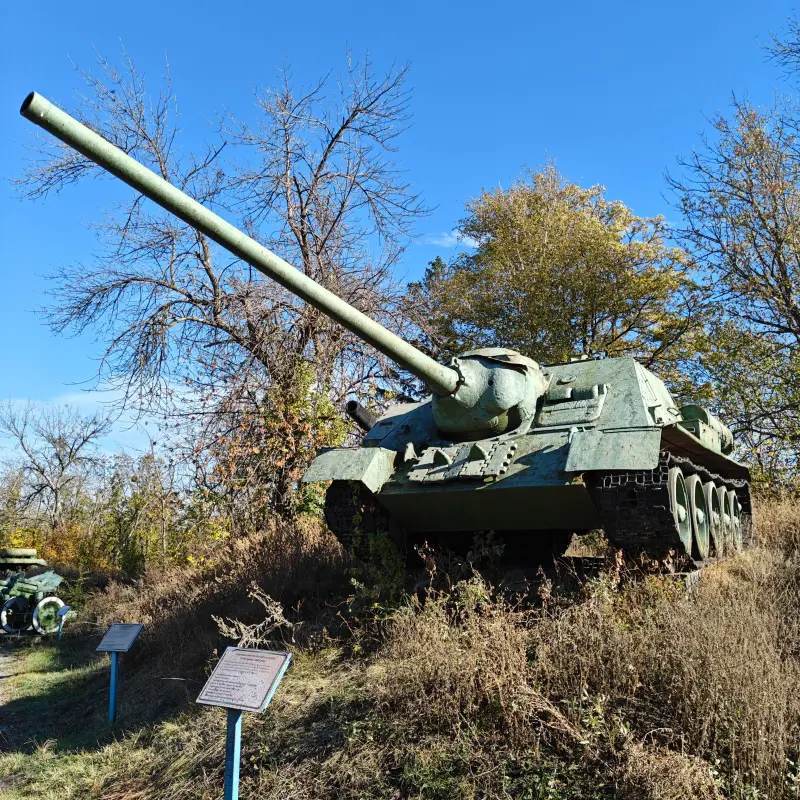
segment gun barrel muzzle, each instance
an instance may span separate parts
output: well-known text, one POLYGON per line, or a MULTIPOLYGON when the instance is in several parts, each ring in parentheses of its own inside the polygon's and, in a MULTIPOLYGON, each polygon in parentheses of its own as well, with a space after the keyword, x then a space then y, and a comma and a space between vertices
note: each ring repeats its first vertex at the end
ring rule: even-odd
POLYGON ((24 117, 47 131, 194 228, 199 230, 228 251, 248 263, 333 319, 426 383, 435 394, 450 395, 457 389, 459 377, 457 372, 437 362, 337 296, 156 174, 37 93, 33 92, 23 102, 20 112, 24 117))
POLYGON ((376 423, 378 418, 368 409, 359 402, 355 400, 351 400, 346 403, 346 412, 359 426, 363 431, 368 432, 376 423))

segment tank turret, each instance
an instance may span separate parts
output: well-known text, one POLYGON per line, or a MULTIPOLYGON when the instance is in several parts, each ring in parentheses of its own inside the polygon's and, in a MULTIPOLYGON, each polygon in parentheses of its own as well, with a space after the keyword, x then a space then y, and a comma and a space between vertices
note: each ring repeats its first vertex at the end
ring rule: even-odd
POLYGON ((36 93, 28 95, 20 113, 330 317, 423 381, 432 392, 423 402, 391 407, 378 419, 356 404, 347 410, 365 433, 360 447, 327 449, 319 454, 303 480, 331 482, 326 495, 325 516, 332 531, 353 551, 380 530, 392 530, 403 542, 410 536, 470 542, 473 530, 495 530, 530 551, 562 552, 571 537, 602 527, 613 545, 627 552, 661 558, 671 555, 697 564, 745 545, 751 531, 749 471, 729 456, 734 444, 729 430, 709 412, 691 405, 679 410, 667 387, 652 373, 630 358, 591 359, 544 366, 512 350, 488 347, 463 353, 441 364, 356 309, 36 93))

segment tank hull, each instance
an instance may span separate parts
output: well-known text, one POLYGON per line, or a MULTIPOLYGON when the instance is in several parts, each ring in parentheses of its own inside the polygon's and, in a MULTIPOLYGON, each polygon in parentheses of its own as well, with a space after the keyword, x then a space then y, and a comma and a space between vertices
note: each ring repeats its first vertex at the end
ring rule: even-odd
POLYGON ((482 530, 532 531, 561 529, 577 532, 584 532, 600 526, 600 520, 589 492, 584 484, 508 485, 501 483, 476 487, 453 485, 435 489, 412 489, 388 485, 378 496, 378 502, 410 532, 448 532, 482 530))
POLYGON ((408 533, 464 533, 486 530, 529 533, 533 542, 557 531, 580 534, 600 527, 623 549, 647 551, 660 557, 681 544, 674 528, 667 481, 676 464, 687 479, 699 474, 703 483, 738 493, 741 510, 749 515, 748 469, 715 447, 721 440, 718 427, 694 418, 686 421, 662 381, 629 357, 577 362, 547 367, 548 388, 529 427, 481 440, 454 441, 442 438, 435 424, 429 401, 391 408, 366 435, 361 447, 333 449, 319 455, 304 480, 350 481, 365 485, 379 507, 408 533))

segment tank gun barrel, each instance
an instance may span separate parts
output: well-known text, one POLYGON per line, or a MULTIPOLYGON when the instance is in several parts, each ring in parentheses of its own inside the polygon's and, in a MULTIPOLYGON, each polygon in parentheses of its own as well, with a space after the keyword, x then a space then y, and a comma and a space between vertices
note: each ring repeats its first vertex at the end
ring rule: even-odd
POLYGON ((363 431, 367 432, 373 428, 378 421, 378 417, 356 400, 351 400, 346 403, 346 412, 359 426, 363 431))
POLYGON ((401 366, 425 382, 433 392, 439 395, 450 395, 457 389, 459 377, 457 371, 440 364, 331 292, 159 176, 37 93, 33 92, 23 102, 20 112, 24 117, 50 133, 188 224, 202 232, 222 247, 251 265, 367 342, 401 366))

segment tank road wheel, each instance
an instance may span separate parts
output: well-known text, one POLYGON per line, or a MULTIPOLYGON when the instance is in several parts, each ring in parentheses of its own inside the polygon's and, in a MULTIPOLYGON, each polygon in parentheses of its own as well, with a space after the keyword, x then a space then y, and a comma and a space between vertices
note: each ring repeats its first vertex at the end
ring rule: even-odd
POLYGON ((754 545, 755 541, 755 528, 752 511, 749 486, 736 489, 742 538, 742 545, 743 549, 748 549, 754 545))
POLYGON ((0 610, 0 627, 8 633, 13 634, 22 633, 30 627, 31 618, 30 608, 27 599, 17 596, 8 598, 0 610))
POLYGON ((60 598, 53 596, 49 596, 44 598, 36 604, 32 614, 31 623, 34 630, 41 635, 45 635, 53 633, 57 631, 59 626, 57 613, 65 604, 60 598))
POLYGON ((709 528, 711 543, 713 547, 713 554, 717 557, 723 557, 725 549, 725 529, 722 514, 722 508, 719 493, 716 486, 711 480, 702 485, 708 511, 709 528))
POLYGON ((729 504, 730 524, 730 538, 735 552, 741 552, 743 548, 743 538, 741 506, 735 491, 729 490, 727 494, 729 504))
POLYGON ((711 554, 720 557, 732 553, 737 542, 739 547, 749 546, 754 535, 749 484, 745 481, 724 478, 715 474, 702 464, 696 465, 687 459, 662 450, 657 468, 650 470, 612 471, 595 473, 587 484, 609 542, 616 548, 635 558, 641 557, 662 561, 667 568, 683 568, 688 557, 697 566, 711 554), (677 554, 676 561, 668 560, 669 554, 677 554), (684 479, 683 469, 692 477, 684 479))
POLYGON ((726 551, 730 549, 731 537, 731 532, 730 505, 727 490, 723 487, 718 487, 716 490, 720 505, 721 521, 721 528, 725 543, 725 547, 726 551))
POLYGON ((695 474, 685 479, 693 533, 693 545, 692 556, 697 560, 703 561, 708 558, 709 548, 709 514, 702 482, 700 476, 695 474))
POLYGON ((669 469, 668 482, 668 492, 670 507, 681 543, 686 554, 691 556, 693 535, 688 492, 686 482, 680 467, 673 467, 669 469))

